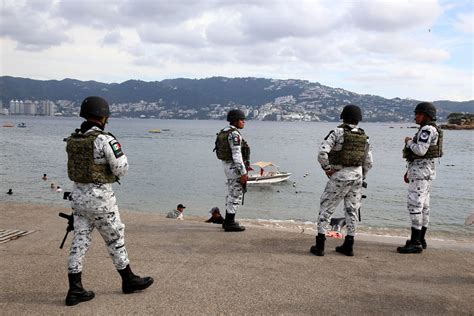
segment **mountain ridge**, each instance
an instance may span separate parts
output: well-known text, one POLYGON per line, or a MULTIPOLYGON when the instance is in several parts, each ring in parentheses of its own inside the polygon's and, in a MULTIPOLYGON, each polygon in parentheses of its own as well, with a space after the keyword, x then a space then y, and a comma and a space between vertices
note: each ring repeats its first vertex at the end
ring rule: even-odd
MULTIPOLYGON (((217 107, 228 108, 235 107, 246 108, 251 112, 258 111, 261 119, 275 117, 285 117, 296 114, 307 115, 312 120, 337 120, 339 111, 344 104, 353 103, 362 107, 369 121, 400 121, 413 119, 413 108, 419 100, 395 98, 389 99, 376 95, 360 94, 341 88, 334 88, 315 82, 297 79, 276 79, 247 77, 231 78, 219 76, 200 79, 176 78, 150 82, 134 79, 130 79, 120 83, 104 83, 92 80, 85 81, 69 78, 58 80, 40 80, 7 76, 0 76, 0 99, 6 108, 11 100, 29 100, 33 101, 50 100, 54 102, 60 100, 70 100, 77 106, 86 97, 92 95, 101 95, 111 103, 133 104, 138 102, 159 103, 161 110, 188 110, 197 112, 211 111, 217 107)), ((434 102, 438 108, 440 117, 445 117, 452 112, 468 112, 474 110, 474 100, 460 101, 441 100, 434 102)), ((203 113, 188 118, 206 118, 203 113)))

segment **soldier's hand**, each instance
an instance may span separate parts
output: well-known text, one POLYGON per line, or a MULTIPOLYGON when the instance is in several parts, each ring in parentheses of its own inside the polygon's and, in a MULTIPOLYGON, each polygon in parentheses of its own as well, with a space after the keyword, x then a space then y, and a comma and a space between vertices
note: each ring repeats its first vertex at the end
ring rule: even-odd
POLYGON ((336 170, 331 168, 332 169, 325 170, 325 173, 329 179, 334 173, 338 172, 336 170))
POLYGON ((409 137, 405 137, 405 144, 407 144, 409 140, 411 140, 413 139, 409 137))
POLYGON ((409 182, 408 176, 408 172, 407 171, 404 175, 404 182, 408 184, 409 182))
POLYGON ((240 177, 240 182, 242 185, 246 185, 246 184, 248 180, 248 176, 249 175, 245 174, 241 176, 240 177))

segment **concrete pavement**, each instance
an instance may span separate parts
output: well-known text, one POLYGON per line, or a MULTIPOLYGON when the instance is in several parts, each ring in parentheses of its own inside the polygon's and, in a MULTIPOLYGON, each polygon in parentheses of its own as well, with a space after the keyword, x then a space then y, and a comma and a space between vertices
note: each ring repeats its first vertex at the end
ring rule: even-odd
MULTIPOLYGON (((398 243, 376 242, 355 240, 355 257, 346 257, 333 251, 340 240, 328 239, 324 258, 309 254, 309 248, 314 242, 314 236, 252 227, 241 233, 225 233, 218 225, 186 220, 182 221, 165 219, 163 215, 121 212, 122 219, 126 226, 126 243, 133 271, 137 274, 154 276, 155 284, 143 292, 127 295, 121 294, 121 282, 99 234, 94 231, 93 244, 87 255, 83 277, 84 288, 96 292, 96 298, 69 308, 63 304, 68 289, 66 263, 68 249, 58 250, 59 245, 65 232, 66 222, 56 214, 67 209, 56 206, 34 204, 0 203, 0 228, 9 229, 36 230, 34 233, 0 245, 0 310, 2 315, 118 315, 199 314, 204 315, 231 314, 431 314, 473 315, 474 307, 474 252, 469 249, 462 250, 439 247, 425 251, 420 255, 400 255, 394 251, 398 243)), ((70 246, 71 235, 65 245, 70 246)))

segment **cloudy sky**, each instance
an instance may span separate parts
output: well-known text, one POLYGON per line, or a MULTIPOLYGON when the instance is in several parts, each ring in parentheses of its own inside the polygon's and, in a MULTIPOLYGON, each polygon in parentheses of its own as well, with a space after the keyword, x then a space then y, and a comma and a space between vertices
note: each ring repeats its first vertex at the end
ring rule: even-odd
POLYGON ((397 97, 424 100, 474 100, 473 62, 474 0, 340 0, 319 0, 91 0, 0 0, 0 74, 44 80, 69 78, 119 83, 131 79, 154 81, 177 77, 200 78, 215 76, 238 77, 260 77, 282 79, 303 79, 360 93, 375 94, 390 98, 397 97))

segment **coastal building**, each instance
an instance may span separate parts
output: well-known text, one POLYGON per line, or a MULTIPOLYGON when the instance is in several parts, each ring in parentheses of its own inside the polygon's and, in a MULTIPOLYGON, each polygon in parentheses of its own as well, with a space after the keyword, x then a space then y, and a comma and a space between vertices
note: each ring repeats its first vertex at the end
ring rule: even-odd
POLYGON ((30 115, 36 115, 37 110, 36 108, 36 104, 35 104, 30 100, 26 100, 24 103, 24 113, 21 114, 30 115))
POLYGON ((42 110, 42 114, 48 116, 54 116, 55 112, 55 105, 53 102, 48 100, 49 101, 43 101, 41 104, 42 110))

